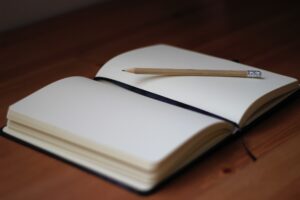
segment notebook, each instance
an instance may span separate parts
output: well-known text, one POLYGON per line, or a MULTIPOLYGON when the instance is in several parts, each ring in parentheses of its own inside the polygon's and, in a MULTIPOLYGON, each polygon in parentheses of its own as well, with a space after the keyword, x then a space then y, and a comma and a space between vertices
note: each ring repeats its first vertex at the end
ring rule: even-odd
POLYGON ((129 51, 115 57, 110 60, 100 68, 94 79, 83 77, 69 77, 50 84, 9 106, 7 117, 7 124, 4 128, 4 132, 10 135, 47 151, 69 161, 121 183, 138 191, 145 192, 150 191, 167 178, 226 138, 247 126, 261 115, 299 89, 299 84, 296 79, 253 67, 223 59, 164 44, 158 44, 129 51), (173 76, 138 75, 121 71, 125 68, 145 66, 155 68, 217 69, 240 70, 260 70, 264 78, 258 79, 225 77, 173 76))

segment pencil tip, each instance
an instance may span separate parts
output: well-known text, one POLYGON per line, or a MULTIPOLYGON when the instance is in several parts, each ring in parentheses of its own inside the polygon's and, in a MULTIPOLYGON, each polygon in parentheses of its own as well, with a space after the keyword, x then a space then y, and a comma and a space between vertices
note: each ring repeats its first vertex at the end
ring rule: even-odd
POLYGON ((132 68, 128 68, 126 69, 122 69, 122 71, 130 73, 132 73, 132 68))

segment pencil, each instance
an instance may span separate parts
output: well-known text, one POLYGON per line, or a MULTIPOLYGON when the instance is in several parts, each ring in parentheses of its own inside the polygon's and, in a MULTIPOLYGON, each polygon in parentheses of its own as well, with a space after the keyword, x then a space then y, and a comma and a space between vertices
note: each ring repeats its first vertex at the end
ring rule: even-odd
POLYGON ((123 71, 135 74, 146 74, 151 75, 172 76, 208 76, 227 77, 233 77, 254 78, 262 78, 262 74, 261 71, 255 70, 217 70, 197 69, 185 69, 165 68, 127 68, 129 69, 125 69, 121 70, 123 71))

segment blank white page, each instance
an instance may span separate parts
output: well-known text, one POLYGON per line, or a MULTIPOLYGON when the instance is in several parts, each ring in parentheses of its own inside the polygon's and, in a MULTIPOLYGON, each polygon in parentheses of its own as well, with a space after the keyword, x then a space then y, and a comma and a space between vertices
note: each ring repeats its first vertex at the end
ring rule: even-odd
POLYGON ((141 48, 127 52, 115 57, 106 63, 97 73, 96 77, 104 77, 122 82, 135 87, 193 106, 218 115, 237 123, 238 124, 248 107, 258 99, 269 92, 288 84, 297 82, 297 80, 292 78, 227 60, 195 52, 167 45, 155 45, 147 47, 141 48), (197 69, 234 70, 248 70, 253 69, 262 71, 264 79, 237 78, 235 77, 205 77, 203 76, 167 77, 151 75, 139 75, 121 71, 131 67, 171 68, 197 69))
POLYGON ((98 82, 82 77, 72 77, 58 81, 47 86, 14 104, 9 109, 9 113, 16 113, 25 119, 29 119, 27 123, 37 129, 43 130, 54 136, 105 154, 127 162, 137 161, 136 163, 143 162, 147 164, 155 164, 159 162, 181 145, 200 131, 212 125, 225 122, 190 111, 149 98, 124 89, 105 81, 98 82))

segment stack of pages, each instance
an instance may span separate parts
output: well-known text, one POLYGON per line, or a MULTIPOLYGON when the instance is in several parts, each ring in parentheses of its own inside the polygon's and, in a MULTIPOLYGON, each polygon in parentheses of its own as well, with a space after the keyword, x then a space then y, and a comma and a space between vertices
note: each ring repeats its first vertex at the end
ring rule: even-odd
POLYGON ((299 88, 298 81, 293 78, 222 59, 167 45, 154 45, 126 52, 108 61, 97 73, 95 80, 82 77, 70 77, 55 82, 39 90, 10 106, 7 115, 8 121, 4 131, 6 133, 95 172, 115 180, 139 191, 145 192, 151 190, 159 183, 224 139, 247 125, 294 92, 299 88), (138 75, 122 71, 132 67, 172 68, 227 70, 261 70, 263 78, 258 79, 230 77, 190 76, 170 76, 138 75))

